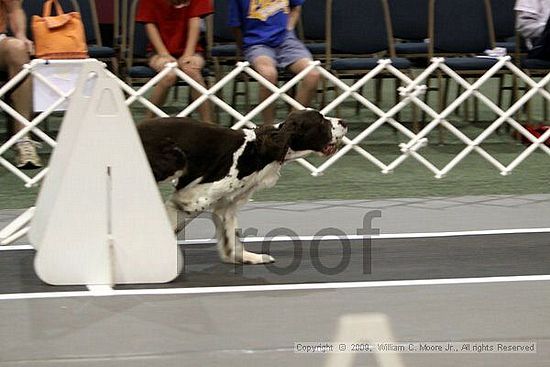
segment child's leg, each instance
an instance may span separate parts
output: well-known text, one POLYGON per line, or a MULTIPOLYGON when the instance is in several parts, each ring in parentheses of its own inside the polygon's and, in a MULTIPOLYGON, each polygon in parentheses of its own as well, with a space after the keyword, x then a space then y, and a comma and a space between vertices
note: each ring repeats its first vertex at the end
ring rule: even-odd
MULTIPOLYGON (((0 38, 0 70, 6 71, 10 79, 19 73, 24 65, 29 62, 29 55, 27 45, 21 40, 11 37, 4 37, 0 38)), ((18 168, 32 169, 37 168, 42 166, 42 162, 36 151, 36 143, 30 140, 30 135, 26 135, 20 139, 14 147, 16 154, 16 164, 18 168)), ((32 78, 29 76, 25 78, 11 94, 11 101, 16 111, 30 121, 32 118, 32 78)), ((26 126, 15 119, 14 126, 9 128, 14 134, 22 129, 26 126)))
MULTIPOLYGON (((288 32, 285 40, 277 49, 278 55, 277 55, 279 64, 283 67, 288 67, 295 75, 307 67, 312 59, 312 55, 304 45, 296 36, 294 32, 288 32)), ((318 87, 320 76, 319 72, 313 68, 301 81, 295 96, 296 100, 305 107, 309 107, 318 87)))
MULTIPOLYGON (((316 94, 319 82, 320 76, 319 72, 316 70, 312 70, 303 78, 297 90, 295 98, 301 104, 305 107, 310 107, 313 98, 316 94)), ((311 60, 306 58, 302 58, 289 66, 289 69, 295 74, 299 73, 308 66, 311 60)))
MULTIPOLYGON (((153 89, 150 101, 154 104, 159 107, 163 106, 166 100, 169 90, 177 81, 177 77, 174 73, 170 73, 158 82, 153 89)), ((162 70, 167 63, 176 61, 174 57, 168 56, 153 55, 149 61, 149 66, 156 71, 159 72, 162 70)), ((155 117, 154 112, 148 111, 146 115, 148 118, 155 117)))
MULTIPOLYGON (((205 62, 203 56, 199 54, 194 55, 189 57, 181 57, 178 61, 179 67, 188 75, 194 80, 206 88, 206 85, 202 76, 202 70, 204 66, 205 62)), ((207 100, 199 106, 198 109, 199 114, 202 121, 207 122, 213 123, 214 122, 211 115, 211 108, 209 100, 207 100)), ((198 91, 191 87, 191 93, 193 100, 197 98, 201 95, 198 91)))
MULTIPOLYGON (((255 70, 272 84, 277 85, 278 78, 277 63, 275 57, 275 50, 265 45, 254 45, 245 50, 245 57, 251 64, 255 70)), ((274 102, 262 111, 263 123, 266 124, 272 124, 275 120, 275 102, 274 102)), ((272 94, 270 90, 262 86, 260 89, 260 101, 264 100, 272 94)))

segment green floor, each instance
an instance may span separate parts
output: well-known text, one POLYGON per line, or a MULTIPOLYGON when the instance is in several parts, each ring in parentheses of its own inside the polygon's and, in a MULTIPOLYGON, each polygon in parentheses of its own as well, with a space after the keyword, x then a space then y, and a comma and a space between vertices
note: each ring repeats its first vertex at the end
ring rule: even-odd
MULTIPOLYGON (((324 199, 368 199, 394 197, 450 196, 471 195, 550 193, 550 157, 543 152, 536 152, 525 161, 509 176, 501 176, 495 168, 474 152, 455 168, 448 176, 442 179, 435 179, 432 173, 419 163, 409 157, 393 174, 383 175, 380 170, 362 157, 355 154, 348 155, 327 170, 323 176, 313 177, 301 166, 295 163, 287 165, 283 170, 281 179, 274 188, 257 193, 254 200, 279 201, 313 200, 324 199)), ((0 169, 0 209, 13 208, 24 208, 34 204, 38 188, 26 189, 20 180, 4 169, 0 169)), ((426 157, 436 163, 444 163, 450 161, 457 151, 458 146, 437 146, 428 148, 424 151, 426 157)), ((524 147, 519 145, 493 144, 491 153, 503 162, 509 162, 516 157, 524 147)), ((387 162, 396 157, 393 147, 382 145, 369 148, 369 151, 383 161, 387 162)), ((164 185, 163 192, 168 192, 169 188, 164 185)))
MULTIPOLYGON (((435 179, 433 173, 412 158, 408 159, 391 174, 383 175, 378 168, 360 156, 352 152, 328 169, 323 176, 313 177, 300 165, 293 163, 285 167, 278 185, 271 189, 255 194, 254 200, 285 201, 329 199, 366 199, 398 197, 449 196, 473 195, 550 193, 550 157, 539 149, 520 165, 508 176, 501 176, 497 169, 476 153, 472 153, 443 179, 435 179)), ((25 188, 22 181, 0 166, 0 209, 29 207, 35 202, 38 188, 25 188)), ((387 126, 378 130, 361 145, 385 163, 389 163, 400 154, 397 145, 408 140, 387 126)), ((428 137, 430 144, 419 152, 441 168, 466 146, 447 132, 441 145, 439 130, 435 130, 428 137)), ((526 148, 511 138, 510 132, 503 129, 489 137, 481 146, 506 166, 526 148)), ((474 115, 471 102, 469 116, 466 120, 464 110, 451 116, 452 123, 471 138, 478 136, 496 116, 481 106, 478 116, 474 115), (470 122, 474 120, 486 122, 470 122)), ((357 113, 355 102, 347 101, 339 112, 350 124, 349 137, 355 136, 376 119, 373 113, 363 109, 357 113)), ((178 97, 178 102, 171 101, 167 113, 176 113, 184 107, 187 100, 185 88, 178 97)), ((532 104, 533 115, 539 122, 543 120, 540 98, 532 104)), ((385 110, 391 106, 391 87, 385 89, 382 106, 385 110)), ((495 101, 497 86, 495 81, 485 87, 485 93, 495 101)), ((50 118, 48 127, 55 135, 61 120, 61 116, 50 118)), ((142 120, 144 109, 138 105, 131 108, 136 121, 142 120)), ((399 118, 411 127, 412 112, 408 108, 399 118)), ((288 110, 281 104, 278 109, 278 117, 283 120, 288 110)), ((223 125, 230 125, 229 117, 222 115, 220 119, 223 125)), ((368 98, 373 99, 373 89, 364 90, 368 98)), ((6 159, 12 159, 12 152, 4 154, 6 159)), ((43 149, 44 158, 48 157, 49 149, 43 149)), ((314 157, 313 161, 317 166, 322 160, 314 157)), ((161 188, 165 195, 170 189, 165 186, 161 188)), ((0 123, 0 131, 4 124, 0 123)))

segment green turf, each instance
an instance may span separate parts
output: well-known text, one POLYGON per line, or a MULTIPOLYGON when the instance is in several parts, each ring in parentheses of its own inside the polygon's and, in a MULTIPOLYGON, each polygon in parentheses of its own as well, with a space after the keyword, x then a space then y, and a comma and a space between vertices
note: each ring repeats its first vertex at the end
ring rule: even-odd
MULTIPOLYGON (((368 199, 398 197, 449 196, 505 194, 516 195, 538 193, 550 193, 550 159, 545 153, 535 152, 510 175, 501 177, 497 169, 477 154, 473 152, 443 179, 435 179, 431 171, 410 157, 391 174, 383 175, 380 170, 361 156, 352 153, 328 169, 325 174, 319 177, 312 177, 306 169, 294 162, 284 167, 281 178, 274 188, 258 192, 254 200, 279 201, 316 200, 323 199, 368 199)), ((23 208, 33 205, 37 192, 36 188, 26 189, 21 181, 4 169, 0 169, 0 209, 11 208, 23 208)), ((427 147, 422 152, 425 156, 440 167, 451 160, 462 146, 453 145, 427 147)), ((507 163, 513 160, 525 147, 517 144, 493 144, 487 147, 501 161, 507 163)), ((373 154, 386 163, 397 157, 394 146, 382 145, 366 147, 373 154)), ((162 190, 165 195, 170 189, 164 184, 162 190)), ((318 165, 321 159, 310 159, 318 165)))
MULTIPOLYGON (((416 161, 410 158, 392 174, 382 175, 379 169, 358 155, 348 156, 333 166, 322 177, 313 177, 307 174, 304 168, 296 164, 286 166, 277 187, 256 194, 256 200, 274 200, 278 201, 293 200, 337 199, 371 199, 398 197, 450 196, 469 195, 509 194, 516 195, 535 193, 550 193, 550 160, 545 153, 536 153, 522 164, 510 176, 501 176, 497 170, 477 154, 468 157, 446 177, 442 179, 435 179, 432 173, 416 161)), ((429 148, 426 157, 435 161, 449 161, 455 156, 446 149, 429 148)), ((369 150, 381 159, 388 161, 395 156, 385 153, 383 148, 369 150)), ((517 155, 502 148, 503 152, 497 154, 498 159, 512 160, 517 155)))

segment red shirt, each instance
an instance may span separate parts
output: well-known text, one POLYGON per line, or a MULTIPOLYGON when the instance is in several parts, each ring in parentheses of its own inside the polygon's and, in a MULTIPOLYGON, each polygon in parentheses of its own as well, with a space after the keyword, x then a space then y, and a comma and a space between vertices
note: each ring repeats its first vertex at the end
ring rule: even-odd
MULTIPOLYGON (((213 13, 213 7, 210 0, 191 0, 189 6, 180 7, 176 7, 167 0, 141 0, 138 9, 136 17, 136 21, 146 23, 152 23, 156 25, 165 46, 170 54, 177 57, 181 56, 185 49, 187 38, 187 31, 189 19, 196 17, 203 17, 209 14, 213 13)), ((204 50, 198 43, 196 49, 198 53, 204 50)))
POLYGON ((0 33, 5 33, 7 32, 8 16, 6 5, 4 0, 0 0, 0 33))
POLYGON ((97 13, 99 24, 113 24, 114 20, 114 0, 96 0, 95 3, 97 9, 98 9, 97 13))

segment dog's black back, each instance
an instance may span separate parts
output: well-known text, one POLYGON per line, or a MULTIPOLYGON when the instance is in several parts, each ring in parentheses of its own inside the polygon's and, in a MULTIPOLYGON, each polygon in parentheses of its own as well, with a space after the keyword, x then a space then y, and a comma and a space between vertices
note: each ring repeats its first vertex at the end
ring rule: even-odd
POLYGON ((215 182, 227 176, 232 166, 236 167, 238 180, 259 171, 269 164, 275 162, 283 162, 288 151, 312 151, 321 152, 332 139, 331 122, 322 116, 318 111, 305 110, 291 113, 285 121, 278 125, 265 125, 253 130, 236 130, 200 122, 190 118, 180 117, 157 118, 146 121, 138 126, 138 131, 155 177, 157 181, 163 181, 173 176, 179 171, 181 175, 176 188, 180 189, 199 178, 201 183, 215 182), (245 150, 235 155, 240 148, 245 150), (235 157, 238 161, 234 162, 235 157))

